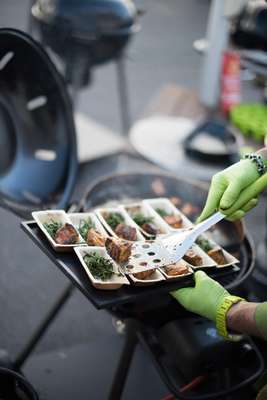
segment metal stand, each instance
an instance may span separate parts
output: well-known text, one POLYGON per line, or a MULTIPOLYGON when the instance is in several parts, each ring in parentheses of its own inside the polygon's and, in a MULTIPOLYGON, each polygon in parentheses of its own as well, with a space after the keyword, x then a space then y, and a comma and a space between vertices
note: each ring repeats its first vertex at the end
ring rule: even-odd
MULTIPOLYGON (((33 334, 24 348, 17 357, 12 367, 16 370, 20 370, 23 365, 34 349, 46 332, 48 328, 72 294, 75 287, 70 283, 64 290, 61 295, 56 301, 45 317, 41 322, 36 330, 33 334)), ((0 354, 0 366, 1 364, 1 352, 0 354)))
POLYGON ((130 128, 130 122, 129 103, 128 99, 127 82, 126 75, 125 62, 125 58, 121 55, 117 60, 116 67, 117 65, 117 81, 119 97, 121 115, 122 133, 122 134, 126 136, 127 135, 130 128))
POLYGON ((136 346, 138 342, 137 333, 137 322, 134 320, 126 320, 126 337, 125 342, 120 358, 115 374, 112 385, 108 400, 120 400, 122 396, 129 370, 132 360, 136 346))

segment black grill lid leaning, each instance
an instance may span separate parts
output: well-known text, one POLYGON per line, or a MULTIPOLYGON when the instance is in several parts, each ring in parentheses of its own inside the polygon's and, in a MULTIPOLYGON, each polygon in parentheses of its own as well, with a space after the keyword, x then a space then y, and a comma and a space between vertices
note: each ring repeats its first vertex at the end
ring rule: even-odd
POLYGON ((2 202, 18 212, 25 215, 34 208, 48 207, 50 203, 60 208, 64 208, 68 201, 75 182, 77 167, 77 158, 76 139, 71 104, 62 78, 41 46, 27 35, 19 31, 11 29, 0 29, 0 194, 2 202))

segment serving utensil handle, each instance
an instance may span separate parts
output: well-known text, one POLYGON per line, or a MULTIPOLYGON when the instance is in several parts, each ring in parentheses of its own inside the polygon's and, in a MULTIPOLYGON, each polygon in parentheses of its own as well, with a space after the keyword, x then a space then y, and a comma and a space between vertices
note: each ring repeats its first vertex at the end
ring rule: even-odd
POLYGON ((196 225, 191 232, 191 235, 195 237, 195 238, 206 231, 211 227, 220 221, 224 218, 225 218, 225 215, 220 212, 217 212, 202 222, 196 225))

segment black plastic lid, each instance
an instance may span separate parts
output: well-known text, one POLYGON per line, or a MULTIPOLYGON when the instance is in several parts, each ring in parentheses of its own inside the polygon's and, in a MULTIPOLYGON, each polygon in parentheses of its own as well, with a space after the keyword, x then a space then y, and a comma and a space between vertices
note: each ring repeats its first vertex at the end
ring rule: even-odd
POLYGON ((8 200, 12 207, 17 207, 31 209, 46 207, 52 203, 60 207, 65 207, 73 188, 77 169, 77 157, 76 138, 71 103, 63 79, 58 72, 46 53, 38 43, 24 33, 13 29, 0 29, 0 193, 3 200, 8 200))

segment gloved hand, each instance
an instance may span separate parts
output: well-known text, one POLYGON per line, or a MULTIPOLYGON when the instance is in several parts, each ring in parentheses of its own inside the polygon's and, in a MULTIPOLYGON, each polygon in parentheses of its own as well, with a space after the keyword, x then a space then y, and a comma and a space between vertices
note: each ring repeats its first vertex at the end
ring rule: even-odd
MULTIPOLYGON (((227 215, 227 210, 235 203, 243 189, 249 186, 260 177, 255 164, 248 159, 244 159, 222 171, 214 175, 212 179, 211 184, 205 206, 200 216, 197 220, 198 223, 206 219, 218 210, 227 215)), ((231 221, 242 218, 245 214, 247 212, 257 205, 258 198, 251 198, 242 208, 233 214, 228 216, 227 219, 231 221)))
POLYGON ((195 282, 195 287, 186 288, 178 289, 170 294, 184 307, 189 311, 193 312, 209 319, 216 322, 216 318, 217 310, 219 306, 222 302, 224 298, 230 294, 217 282, 210 278, 207 274, 202 271, 197 271, 194 276, 195 282))

